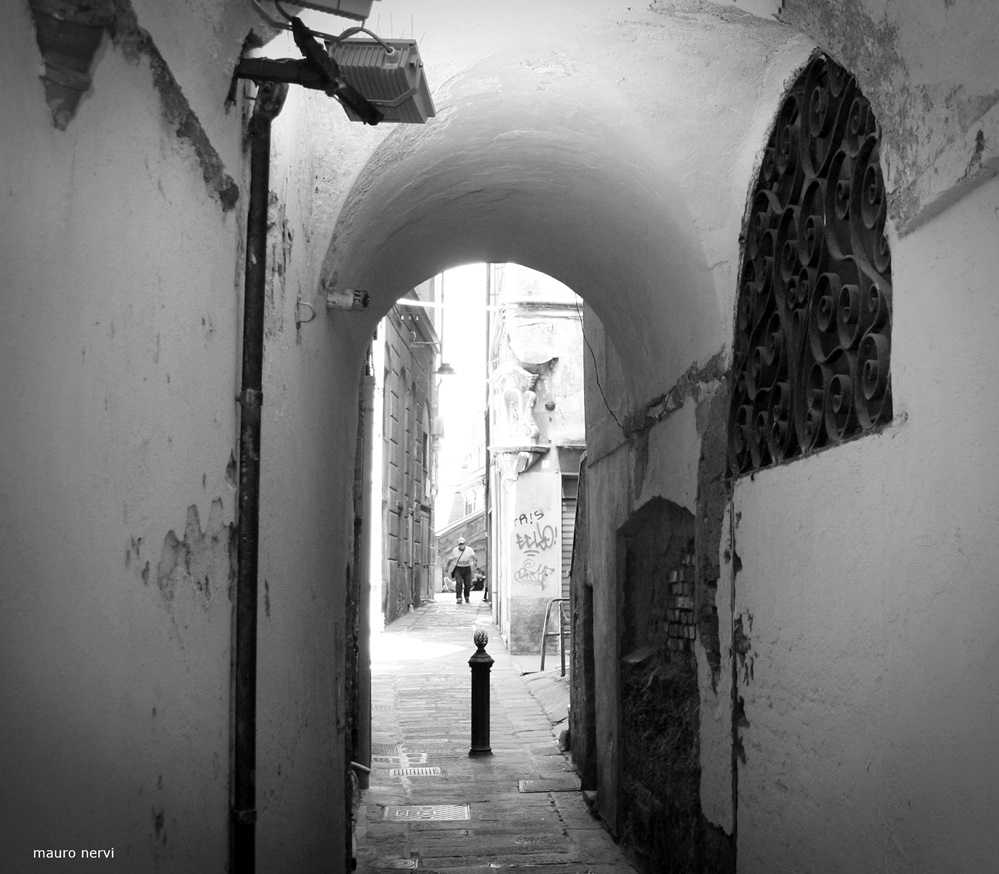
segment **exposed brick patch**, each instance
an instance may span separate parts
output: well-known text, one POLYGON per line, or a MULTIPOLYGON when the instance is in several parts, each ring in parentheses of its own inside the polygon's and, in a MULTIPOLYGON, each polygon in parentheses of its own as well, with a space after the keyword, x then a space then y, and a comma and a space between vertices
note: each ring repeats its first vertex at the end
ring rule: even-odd
POLYGON ((619 821, 620 837, 636 867, 644 874, 665 871, 733 870, 727 865, 712 870, 702 866, 703 858, 723 859, 728 843, 712 833, 700 807, 699 722, 700 699, 693 645, 697 635, 695 521, 691 513, 673 502, 657 498, 644 505, 618 530, 624 565, 621 583, 625 596, 621 633, 622 645, 627 652, 620 663, 621 761, 621 803, 619 821))
POLYGON ((670 571, 668 577, 667 618, 667 649, 670 656, 688 655, 692 653, 696 630, 695 595, 695 562, 694 541, 692 537, 680 558, 680 566, 670 571))

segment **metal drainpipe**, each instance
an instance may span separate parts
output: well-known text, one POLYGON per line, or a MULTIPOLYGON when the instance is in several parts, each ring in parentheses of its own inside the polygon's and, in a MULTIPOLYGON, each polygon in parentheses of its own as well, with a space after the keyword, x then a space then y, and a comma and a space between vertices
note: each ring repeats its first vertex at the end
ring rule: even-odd
MULTIPOLYGON (((490 522, 492 515, 490 506, 491 490, 490 440, 491 436, 491 405, 492 387, 490 382, 491 370, 491 334, 490 307, 492 303, 492 281, 493 267, 492 263, 486 263, 485 297, 485 404, 484 437, 484 523, 486 570, 487 576, 484 587, 489 601, 495 601, 494 590, 491 584, 496 578, 493 556, 490 548, 493 541, 490 528, 490 522)), ((490 609, 496 619, 496 607, 490 609)))
POLYGON ((253 874, 255 867, 255 804, 258 560, 262 377, 271 123, 282 109, 288 85, 267 83, 259 87, 248 131, 251 145, 250 190, 247 225, 242 372, 242 389, 238 399, 240 406, 240 461, 238 507, 238 550, 234 674, 234 759, 233 763, 231 871, 235 874, 253 874))
POLYGON ((374 374, 364 376, 362 383, 363 435, 362 534, 359 554, 356 559, 357 575, 359 580, 358 715, 358 745, 355 753, 360 761, 368 770, 357 770, 360 788, 367 789, 370 784, 370 768, 372 764, 372 739, 371 612, 371 555, 374 547, 372 524, 375 503, 372 480, 372 463, 374 444, 374 421, 376 378, 374 374))

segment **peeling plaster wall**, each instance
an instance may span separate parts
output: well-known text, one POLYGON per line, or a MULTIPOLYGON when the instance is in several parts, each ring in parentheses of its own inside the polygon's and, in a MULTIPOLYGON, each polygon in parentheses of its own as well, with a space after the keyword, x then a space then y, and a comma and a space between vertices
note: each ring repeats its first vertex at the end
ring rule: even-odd
POLYGON ((999 23, 992 0, 871 0, 828 3, 811 0, 786 0, 777 18, 811 37, 842 65, 854 72, 883 128, 882 157, 890 197, 889 215, 904 233, 941 211, 970 189, 995 177, 999 171, 999 78, 996 74, 995 53, 999 23))
MULTIPOLYGON (((704 640, 698 642, 701 695, 701 795, 705 816, 731 835, 738 826, 739 871, 974 870, 987 868, 996 848, 985 811, 994 810, 997 775, 988 737, 997 720, 994 702, 996 598, 986 580, 995 561, 997 467, 982 447, 995 425, 995 407, 983 383, 995 365, 991 351, 996 309, 986 299, 994 285, 995 187, 980 136, 971 146, 971 164, 953 164, 961 138, 931 126, 939 106, 927 96, 918 113, 893 78, 874 77, 863 63, 858 70, 885 107, 898 100, 917 131, 918 149, 887 165, 895 175, 893 209, 905 237, 892 236, 896 286, 893 369, 900 420, 891 433, 841 449, 839 458, 821 456, 738 484, 734 519, 725 511, 716 561, 721 573, 715 601, 722 670, 714 672, 704 640), (911 435, 913 408, 902 397, 925 408, 922 437, 911 435), (744 758, 733 781, 733 753, 744 758)), ((684 440, 683 408, 622 444, 621 431, 589 378, 587 391, 589 474, 606 488, 630 466, 633 508, 653 494, 684 502, 699 442, 711 452, 703 426, 684 440)), ((981 86, 985 69, 995 81, 995 60, 955 63, 952 53, 994 41, 991 13, 981 9, 949 32, 911 15, 903 30, 924 32, 906 51, 912 65, 929 63, 935 32, 949 61, 936 66, 936 76, 949 76, 954 107, 981 86)), ((598 705, 613 708, 597 720, 602 753, 615 739, 612 680, 597 676, 598 705)), ((620 524, 627 508, 594 489, 588 507, 608 529, 620 524)), ((598 328, 588 326, 602 381, 612 385, 621 363, 607 353, 598 328)), ((859 16, 846 29, 865 52, 879 45, 878 29, 859 16)), ((612 821, 616 802, 613 766, 601 767, 600 807, 612 821)), ((833 24, 812 31, 833 53, 844 44, 844 19, 833 24)), ((621 412, 619 395, 603 391, 625 424, 648 418, 649 408, 621 412)), ((591 531, 591 558, 613 580, 599 532, 591 531)), ((594 584, 595 609, 614 616, 617 599, 594 584)), ((714 269, 719 288, 727 282, 725 258, 714 269)), ((598 650, 613 659, 613 642, 598 637, 598 650)), ((698 514, 709 505, 700 493, 698 514)))
POLYGON ((621 483, 629 481, 627 449, 621 449, 587 469, 587 514, 592 519, 595 513, 601 522, 591 526, 588 533, 589 567, 593 583, 595 689, 597 769, 597 788, 600 816, 615 833, 618 821, 619 718, 619 676, 616 668, 622 654, 617 633, 621 594, 617 585, 619 570, 617 564, 616 522, 623 523, 631 510, 630 491, 621 488, 621 483))
POLYGON ((999 707, 995 693, 999 664, 996 631, 999 602, 993 574, 999 557, 999 469, 989 437, 999 425, 999 403, 990 387, 999 359, 992 340, 999 326, 994 290, 999 183, 992 182, 894 246, 893 391, 898 415, 888 431, 737 482, 735 544, 742 568, 736 577, 735 614, 744 618, 748 647, 738 681, 748 724, 741 729, 746 759, 739 773, 739 870, 794 873, 807 866, 845 872, 871 868, 900 872, 973 871, 991 868, 999 847, 993 823, 999 774, 994 744, 999 707))
MULTIPOLYGON (((235 212, 225 212, 203 179, 194 147, 166 128, 146 57, 128 58, 105 37, 94 68, 93 87, 65 132, 54 129, 38 76, 40 61, 26 3, 11 6, 0 40, 4 158, 0 170, 4 220, 0 236, 5 291, 0 299, 0 406, 3 410, 0 473, 3 601, 0 635, 4 706, 0 729, 0 770, 4 775, 0 817, 6 867, 24 871, 32 848, 115 847, 115 861, 133 870, 222 870, 227 854, 232 527, 235 499, 230 463, 235 437, 234 382, 238 327, 234 268, 241 225, 235 212)), ((240 112, 236 108, 215 124, 212 141, 234 159, 225 169, 240 178, 240 112)))
MULTIPOLYGON (((348 724, 346 584, 353 559, 353 456, 356 440, 360 357, 354 342, 345 342, 341 332, 350 326, 329 316, 316 298, 322 240, 316 238, 314 190, 340 152, 328 147, 322 133, 332 114, 331 100, 294 88, 272 129, 271 214, 273 221, 269 234, 261 469, 260 633, 258 663, 258 869, 311 871, 349 857, 344 806, 348 724), (313 322, 308 308, 295 306, 299 296, 318 310, 313 322)), ((279 45, 272 53, 286 53, 279 45)))
MULTIPOLYGON (((242 104, 225 108, 231 72, 256 16, 246 3, 188 4, 183 11, 137 1, 118 4, 119 18, 94 59, 93 86, 65 131, 55 130, 38 76, 40 61, 27 4, 15 4, 0 40, 4 158, 1 166, 3 295, 0 299, 0 533, 3 555, 0 649, 5 707, 0 722, 0 838, 9 870, 24 870, 33 848, 115 847, 115 861, 133 871, 222 871, 227 866, 230 774, 230 674, 235 548, 237 417, 246 196, 242 104)), ((258 869, 311 871, 348 857, 344 780, 345 577, 350 557, 350 462, 329 447, 353 447, 359 353, 324 316, 297 330, 295 297, 316 303, 331 206, 311 200, 345 185, 352 163, 326 147, 331 101, 298 95, 276 125, 264 384, 258 728, 258 869), (330 371, 347 374, 342 392, 328 391, 330 371), (321 103, 310 124, 301 103, 321 103), (326 237, 313 236, 325 215, 326 237)))

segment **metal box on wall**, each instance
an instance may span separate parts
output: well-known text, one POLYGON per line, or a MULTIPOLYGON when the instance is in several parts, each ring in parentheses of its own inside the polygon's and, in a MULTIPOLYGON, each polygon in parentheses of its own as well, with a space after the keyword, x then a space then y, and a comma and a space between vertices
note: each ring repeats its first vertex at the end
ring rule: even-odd
MULTIPOLYGON (((345 80, 383 113, 385 122, 410 123, 423 123, 436 113, 423 70, 423 66, 415 40, 402 40, 346 39, 330 47, 330 55, 337 63, 345 80), (386 45, 392 49, 391 53, 385 50, 386 45)), ((351 120, 359 120, 349 107, 343 106, 351 120)))

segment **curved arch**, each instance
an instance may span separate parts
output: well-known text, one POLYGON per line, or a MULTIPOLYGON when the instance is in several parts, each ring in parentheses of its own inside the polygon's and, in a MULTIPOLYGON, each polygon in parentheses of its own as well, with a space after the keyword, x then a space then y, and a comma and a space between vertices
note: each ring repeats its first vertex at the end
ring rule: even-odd
POLYGON ((692 219, 675 180, 675 171, 637 117, 601 78, 577 69, 553 69, 539 84, 538 71, 518 55, 498 54, 481 62, 454 84, 435 121, 422 128, 396 129, 376 150, 349 194, 333 234, 324 282, 328 288, 364 288, 371 296, 373 314, 380 318, 401 292, 445 268, 472 261, 517 262, 555 277, 581 295, 599 316, 620 357, 635 398, 649 397, 669 374, 679 375, 696 357, 712 354, 722 345, 720 306, 692 219), (646 375, 659 375, 655 382, 642 383, 646 375))

